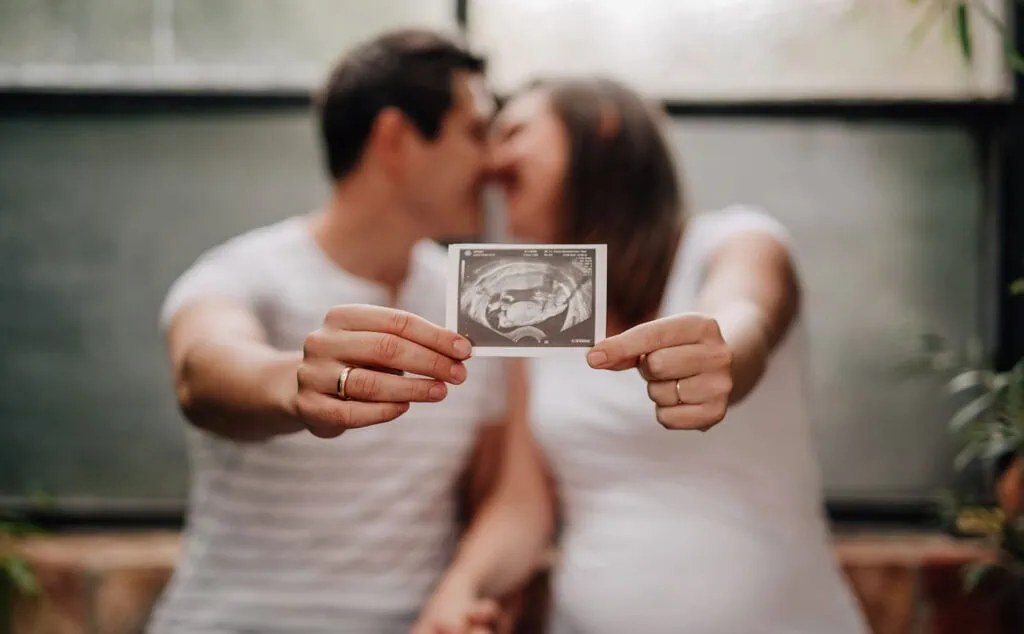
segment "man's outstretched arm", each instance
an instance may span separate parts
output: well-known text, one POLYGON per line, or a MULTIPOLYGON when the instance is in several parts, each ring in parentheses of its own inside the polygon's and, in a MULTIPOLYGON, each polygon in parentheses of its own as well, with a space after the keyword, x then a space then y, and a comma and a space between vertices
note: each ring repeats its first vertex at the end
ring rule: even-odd
POLYGON ((319 437, 335 437, 348 429, 387 422, 403 414, 412 402, 437 402, 447 395, 446 383, 460 384, 466 377, 463 360, 469 357, 470 344, 458 335, 404 311, 369 305, 341 305, 329 311, 321 328, 307 335, 302 352, 279 351, 268 343, 266 333, 256 316, 240 301, 206 298, 188 303, 170 318, 166 336, 180 408, 192 423, 217 435, 240 441, 258 441, 307 429, 319 437), (338 394, 339 377, 345 378, 345 401, 338 394), (402 377, 404 371, 428 378, 402 377))
POLYGON ((272 436, 297 432, 305 429, 295 409, 297 390, 296 376, 302 360, 302 354, 278 351, 269 346, 263 326, 246 307, 232 300, 203 299, 192 303, 180 310, 170 323, 166 336, 178 403, 186 418, 195 425, 220 436, 241 441, 263 440, 272 436))

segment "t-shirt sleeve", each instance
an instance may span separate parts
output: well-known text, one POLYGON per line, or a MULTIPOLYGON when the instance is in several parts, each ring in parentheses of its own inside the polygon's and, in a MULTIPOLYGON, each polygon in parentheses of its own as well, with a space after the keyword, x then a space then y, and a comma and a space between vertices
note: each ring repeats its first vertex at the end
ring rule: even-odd
POLYGON ((697 220, 698 224, 695 228, 699 234, 693 242, 697 252, 694 262, 702 280, 707 273, 707 267, 719 251, 730 239, 742 234, 753 232, 761 233, 771 236, 780 242, 788 251, 794 267, 799 268, 793 238, 785 225, 771 214, 757 207, 737 205, 719 210, 703 213, 697 220))
POLYGON ((259 291, 258 284, 260 276, 256 268, 259 264, 250 252, 248 241, 236 238, 205 252, 183 273, 173 283, 167 293, 160 311, 159 324, 161 331, 166 331, 174 317, 185 306, 201 299, 226 299, 238 301, 256 311, 259 291))
POLYGON ((700 253, 698 257, 699 264, 702 271, 719 250, 726 244, 728 240, 742 234, 753 232, 766 234, 778 240, 788 251, 796 266, 796 252, 792 236, 787 227, 775 217, 766 211, 757 207, 738 205, 712 212, 704 212, 708 215, 702 219, 702 235, 697 242, 700 253))
POLYGON ((753 232, 765 233, 779 240, 787 249, 792 250, 793 244, 792 237, 786 226, 775 217, 766 211, 757 207, 737 205, 723 209, 714 213, 710 234, 710 238, 706 243, 710 254, 717 250, 730 238, 742 233, 753 232))

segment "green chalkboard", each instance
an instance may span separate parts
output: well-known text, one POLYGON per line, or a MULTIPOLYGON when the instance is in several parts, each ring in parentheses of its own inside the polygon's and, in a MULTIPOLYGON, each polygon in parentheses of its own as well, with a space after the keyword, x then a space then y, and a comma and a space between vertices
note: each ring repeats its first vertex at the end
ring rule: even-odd
MULTIPOLYGON (((0 115, 0 498, 21 497, 38 490, 69 500, 95 504, 180 503, 187 489, 187 467, 182 428, 157 327, 157 312, 169 284, 204 250, 241 231, 314 208, 326 193, 312 121, 304 106, 238 110, 222 107, 184 112, 153 107, 144 113, 0 115)), ((951 444, 941 424, 948 411, 936 379, 898 381, 891 372, 913 327, 933 327, 954 338, 990 331, 985 306, 997 290, 985 257, 988 225, 977 149, 969 132, 956 126, 787 120, 695 119, 679 120, 672 131, 692 202, 701 209, 740 202, 763 205, 791 228, 805 273, 812 348, 815 427, 830 498, 888 500, 924 498, 949 481, 951 444)))
POLYGON ((113 500, 178 501, 186 491, 186 459, 181 419, 176 409, 157 323, 158 310, 169 284, 204 250, 240 231, 315 207, 325 192, 311 117, 301 108, 268 112, 213 112, 22 116, 0 118, 0 430, 0 496, 15 497, 38 491, 61 497, 101 503, 113 500))

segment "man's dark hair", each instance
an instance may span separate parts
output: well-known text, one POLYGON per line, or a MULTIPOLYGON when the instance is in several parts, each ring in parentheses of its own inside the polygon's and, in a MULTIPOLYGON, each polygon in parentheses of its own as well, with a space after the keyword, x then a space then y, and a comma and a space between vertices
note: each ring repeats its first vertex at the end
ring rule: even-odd
POLYGON ((481 74, 485 68, 484 60, 442 35, 428 30, 404 29, 386 33, 355 47, 336 66, 316 99, 320 133, 329 174, 336 181, 353 171, 360 161, 376 118, 382 110, 392 106, 401 111, 425 138, 433 140, 439 133, 443 119, 453 105, 453 76, 458 70, 481 74))

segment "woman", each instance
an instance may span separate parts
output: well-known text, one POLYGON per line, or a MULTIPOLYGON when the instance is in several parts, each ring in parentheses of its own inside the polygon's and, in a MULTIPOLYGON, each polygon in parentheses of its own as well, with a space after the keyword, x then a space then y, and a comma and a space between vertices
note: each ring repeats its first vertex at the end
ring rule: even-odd
POLYGON ((523 372, 513 375, 519 391, 498 486, 462 541, 457 557, 420 617, 416 633, 481 631, 494 611, 487 599, 505 596, 530 578, 556 530, 555 499, 562 503, 560 558, 555 574, 553 634, 744 634, 775 633, 858 634, 867 631, 833 557, 806 412, 804 334, 797 281, 785 230, 767 215, 741 207, 685 217, 674 166, 656 114, 635 94, 614 82, 596 80, 536 84, 514 98, 498 117, 495 129, 494 168, 504 187, 510 227, 516 238, 537 243, 607 243, 609 337, 581 357, 544 357, 527 362, 523 372))

